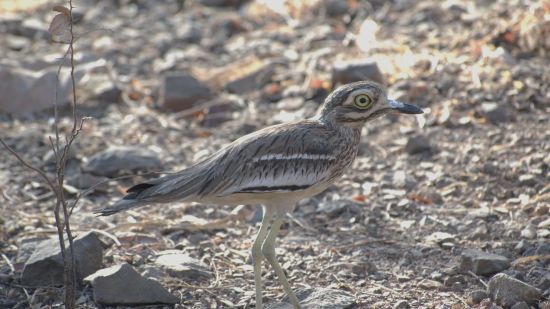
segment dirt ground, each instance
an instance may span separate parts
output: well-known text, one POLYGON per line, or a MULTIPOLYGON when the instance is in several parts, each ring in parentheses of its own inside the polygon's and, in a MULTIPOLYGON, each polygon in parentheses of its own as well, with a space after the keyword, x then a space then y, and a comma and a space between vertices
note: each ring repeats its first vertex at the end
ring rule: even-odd
MULTIPOLYGON (((550 180, 550 4, 546 1, 289 1, 286 6, 277 1, 179 1, 75 1, 81 20, 75 25, 77 33, 85 33, 76 44, 77 64, 105 60, 101 68, 89 70, 79 84, 79 115, 91 117, 74 146, 66 178, 78 180, 93 155, 111 146, 136 146, 153 150, 163 164, 153 171, 177 171, 244 134, 272 124, 310 117, 339 80, 334 68, 337 62, 368 59, 377 65, 392 97, 423 107, 426 113, 417 117, 390 115, 365 126, 359 154, 351 170, 325 192, 300 202, 278 238, 277 254, 294 288, 331 287, 347 291, 356 298, 355 308, 490 308, 491 302, 471 303, 471 292, 484 288, 491 277, 460 271, 461 255, 467 249, 476 249, 508 257, 512 266, 502 271, 540 289, 543 296, 531 307, 543 309, 550 296, 550 180), (212 90, 211 104, 178 111, 166 110, 160 92, 166 71, 187 71, 212 90), (268 78, 252 80, 253 88, 228 89, 229 80, 250 68, 269 66, 268 78), (222 2, 230 5, 212 8, 207 2, 222 2), (99 85, 108 85, 108 92, 98 92, 99 85)), ((129 186, 152 176, 137 176, 108 181, 80 200, 70 220, 75 231, 101 230, 117 238, 121 246, 101 235, 106 247, 103 264, 108 266, 126 262, 142 270, 159 251, 176 248, 205 263, 216 276, 202 281, 188 281, 168 276, 159 281, 181 300, 177 308, 253 308, 253 275, 249 251, 259 218, 255 204, 239 208, 185 203, 144 207, 110 217, 95 217, 92 212, 117 200, 129 186)), ((2 149, 0 165, 0 308, 43 308, 60 305, 59 289, 24 287, 17 281, 24 262, 18 258, 23 243, 56 235, 52 213, 55 198, 39 178, 2 149)), ((47 28, 53 15, 48 4, 31 10, 0 13, 2 60, 31 70, 55 64, 66 47, 51 43, 38 32, 27 35, 22 22, 31 19, 47 28)), ((51 109, 23 115, 0 114, 0 137, 37 167, 53 172, 48 136, 52 135, 51 109)), ((265 269, 266 303, 278 301, 285 295, 271 270, 265 269)), ((77 302, 81 308, 96 308, 90 286, 80 289, 77 302)), ((68 108, 63 108, 60 127, 65 134, 72 126, 68 108)), ((80 186, 68 180, 67 194, 73 199, 80 186)), ((137 172, 121 171, 117 175, 133 175, 137 172)))

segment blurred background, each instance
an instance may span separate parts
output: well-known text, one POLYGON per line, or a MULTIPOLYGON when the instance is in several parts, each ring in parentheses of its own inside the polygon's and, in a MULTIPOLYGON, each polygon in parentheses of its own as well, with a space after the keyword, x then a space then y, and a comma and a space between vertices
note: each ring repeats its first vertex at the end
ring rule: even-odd
MULTIPOLYGON (((523 302, 536 308, 549 308, 550 284, 549 260, 550 214, 550 184, 548 174, 550 143, 550 5, 548 1, 491 0, 471 1, 249 0, 114 1, 75 0, 75 73, 77 81, 77 115, 90 117, 73 147, 68 163, 65 190, 70 198, 103 181, 79 202, 71 218, 75 232, 102 231, 99 267, 130 263, 143 277, 154 278, 177 297, 180 308, 244 307, 252 302, 253 280, 248 251, 260 216, 255 205, 237 207, 184 204, 152 206, 106 218, 96 218, 91 212, 121 197, 130 185, 155 176, 116 177, 155 172, 170 172, 184 168, 239 137, 269 125, 312 117, 329 92, 342 83, 371 79, 387 86, 391 97, 420 106, 427 112, 416 117, 392 115, 365 126, 360 152, 352 170, 327 191, 301 202, 279 239, 281 261, 295 287, 334 287, 355 295, 355 308, 463 308, 496 303, 505 308, 523 302), (481 284, 500 272, 527 285, 514 285, 513 292, 535 291, 510 301, 499 299, 481 284), (197 263, 194 275, 175 275, 158 262, 159 253, 174 248, 197 263)), ((48 137, 53 135, 53 104, 57 93, 62 134, 70 132, 73 124, 70 110, 71 86, 67 69, 62 70, 56 92, 56 74, 67 45, 53 42, 47 30, 55 14, 51 7, 62 3, 45 0, 0 0, 0 137, 30 162, 50 173, 56 169, 48 137)), ((20 277, 37 243, 56 234, 51 213, 55 198, 46 185, 2 148, 0 167, 0 308, 54 305, 61 300, 59 290, 43 287, 29 274, 21 286, 20 277)), ((280 299, 283 294, 272 273, 266 275, 268 303, 280 299)), ((85 283, 79 293, 79 306, 96 307, 92 289, 85 283)))

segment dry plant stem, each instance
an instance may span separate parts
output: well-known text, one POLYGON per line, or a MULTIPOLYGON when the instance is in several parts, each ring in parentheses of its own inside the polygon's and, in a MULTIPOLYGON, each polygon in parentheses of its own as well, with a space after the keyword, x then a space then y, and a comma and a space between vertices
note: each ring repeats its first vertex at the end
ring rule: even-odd
POLYGON ((70 54, 70 74, 72 85, 72 90, 73 100, 72 105, 73 127, 70 135, 66 136, 64 145, 62 149, 60 140, 58 106, 57 107, 59 82, 56 83, 54 108, 54 115, 55 119, 54 123, 55 141, 50 137, 49 139, 56 159, 56 175, 55 182, 47 176, 45 172, 29 163, 20 156, 15 150, 10 147, 0 137, 0 142, 12 155, 16 157, 21 164, 37 173, 46 181, 56 197, 56 202, 54 210, 54 214, 61 253, 64 263, 63 281, 64 285, 64 302, 65 308, 71 309, 76 307, 75 303, 76 285, 75 259, 73 249, 73 237, 69 221, 70 215, 68 204, 63 188, 65 174, 65 170, 71 147, 73 143, 81 131, 85 118, 82 119, 79 124, 76 114, 77 99, 74 73, 75 69, 74 64, 74 45, 75 37, 73 31, 73 8, 72 0, 69 0, 69 24, 70 38, 69 47, 62 58, 57 72, 58 80, 66 56, 70 54), (69 242, 69 255, 65 244, 65 233, 69 242), (63 219, 61 216, 61 210, 63 213, 63 219))
MULTIPOLYGON (((69 243, 69 248, 70 254, 68 257, 65 253, 64 260, 64 302, 66 308, 75 308, 76 277, 73 238, 70 225, 68 206, 64 193, 63 188, 66 164, 68 159, 70 149, 74 141, 78 135, 82 126, 83 119, 79 128, 76 113, 77 98, 76 95, 76 87, 74 75, 74 45, 73 22, 73 5, 72 0, 69 0, 69 21, 70 40, 69 45, 70 65, 71 69, 70 74, 72 86, 73 101, 72 104, 73 126, 70 137, 66 137, 66 142, 63 148, 63 152, 59 159, 57 167, 58 197, 55 212, 57 229, 62 231, 64 227, 69 243), (63 221, 58 220, 60 208, 63 210, 63 221)), ((60 245, 63 252, 65 246, 63 232, 59 236, 60 245)), ((57 125, 56 127, 56 137, 59 134, 57 125)), ((57 147, 59 150, 59 143, 57 147)))

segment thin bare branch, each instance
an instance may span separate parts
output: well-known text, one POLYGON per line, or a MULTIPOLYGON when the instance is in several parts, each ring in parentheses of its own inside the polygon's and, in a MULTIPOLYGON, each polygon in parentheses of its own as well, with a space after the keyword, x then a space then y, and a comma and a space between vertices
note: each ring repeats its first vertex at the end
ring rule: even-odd
POLYGON ((28 168, 34 171, 42 177, 48 184, 52 190, 52 191, 56 192, 57 190, 51 179, 47 176, 45 172, 29 163, 19 155, 16 151, 6 144, 4 140, 0 137, 0 142, 3 146, 7 150, 23 165, 28 168))

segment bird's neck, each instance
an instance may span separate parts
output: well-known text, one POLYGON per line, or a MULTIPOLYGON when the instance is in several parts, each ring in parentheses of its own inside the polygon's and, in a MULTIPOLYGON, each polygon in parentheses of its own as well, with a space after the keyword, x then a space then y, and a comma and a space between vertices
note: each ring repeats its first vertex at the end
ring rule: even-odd
POLYGON ((345 134, 349 134, 356 135, 360 137, 362 129, 366 122, 367 121, 356 121, 352 122, 340 121, 331 115, 329 114, 320 114, 322 113, 316 115, 313 119, 314 119, 322 123, 331 129, 335 130, 340 131, 345 134))

